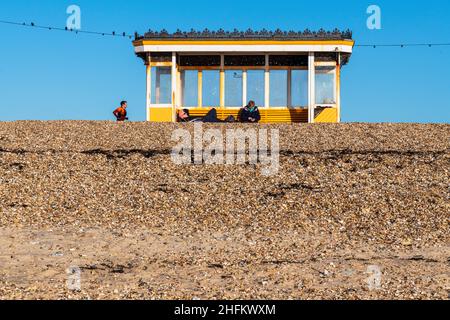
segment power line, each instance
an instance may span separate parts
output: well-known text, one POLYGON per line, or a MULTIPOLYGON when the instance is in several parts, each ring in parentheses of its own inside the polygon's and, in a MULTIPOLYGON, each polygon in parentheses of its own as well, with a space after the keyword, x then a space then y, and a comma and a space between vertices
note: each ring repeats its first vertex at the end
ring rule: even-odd
MULTIPOLYGON (((48 26, 44 26, 38 25, 32 22, 30 23, 24 23, 9 21, 0 20, 0 24, 5 24, 17 26, 30 28, 34 28, 59 31, 71 32, 85 34, 116 37, 127 38, 132 39, 134 35, 127 34, 126 32, 118 33, 114 31, 110 32, 101 32, 84 30, 70 29, 66 27, 65 28, 48 26)), ((355 44, 355 47, 364 48, 397 48, 420 47, 435 47, 450 46, 450 43, 401 43, 399 44, 355 44)))
POLYGON ((450 46, 450 43, 405 43, 401 44, 356 44, 355 47, 378 48, 377 47, 391 48, 395 48, 395 47, 399 48, 416 47, 433 47, 446 46, 450 46))
POLYGON ((0 20, 0 24, 4 24, 30 28, 44 29, 52 31, 59 31, 72 32, 78 34, 78 33, 83 34, 97 35, 102 36, 106 36, 126 38, 132 39, 133 35, 128 34, 125 32, 118 33, 114 31, 110 32, 103 32, 91 31, 85 30, 71 29, 67 27, 63 28, 59 27, 47 26, 38 25, 33 22, 29 23, 24 23, 8 21, 0 20))

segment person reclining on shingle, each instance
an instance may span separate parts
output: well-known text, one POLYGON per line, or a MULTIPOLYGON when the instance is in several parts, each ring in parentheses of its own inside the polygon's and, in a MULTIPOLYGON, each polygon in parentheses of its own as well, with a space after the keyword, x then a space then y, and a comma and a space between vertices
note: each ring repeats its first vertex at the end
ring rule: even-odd
POLYGON ((202 118, 197 118, 193 119, 190 115, 188 109, 184 109, 179 111, 177 116, 178 118, 178 122, 194 122, 213 123, 224 123, 235 122, 235 118, 233 116, 229 116, 226 120, 220 120, 217 116, 217 109, 213 108, 202 118))

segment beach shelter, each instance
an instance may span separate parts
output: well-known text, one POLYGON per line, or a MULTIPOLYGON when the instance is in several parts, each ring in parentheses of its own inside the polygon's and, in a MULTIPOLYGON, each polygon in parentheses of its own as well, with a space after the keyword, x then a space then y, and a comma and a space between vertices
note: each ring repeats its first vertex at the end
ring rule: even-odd
POLYGON ((147 120, 153 122, 175 122, 178 109, 190 109, 190 116, 204 116, 212 107, 217 109, 219 118, 225 119, 229 114, 238 117, 239 110, 252 99, 260 108, 263 123, 289 123, 340 122, 341 116, 340 77, 342 67, 348 63, 354 46, 351 31, 329 31, 321 30, 314 32, 307 30, 299 32, 278 30, 274 31, 261 30, 233 31, 195 31, 170 33, 163 31, 150 31, 141 36, 137 34, 133 43, 137 56, 143 59, 146 66, 146 102, 147 120))

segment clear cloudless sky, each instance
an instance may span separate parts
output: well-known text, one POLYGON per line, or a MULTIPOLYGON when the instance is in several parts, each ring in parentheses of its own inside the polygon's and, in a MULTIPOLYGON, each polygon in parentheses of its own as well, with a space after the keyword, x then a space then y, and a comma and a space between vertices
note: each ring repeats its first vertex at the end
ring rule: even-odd
MULTIPOLYGON (((149 29, 186 30, 193 29, 274 29, 291 30, 348 28, 352 30, 357 44, 374 43, 429 43, 450 42, 450 0, 409 1, 379 0, 326 0, 316 1, 292 0, 288 1, 248 0, 208 1, 98 0, 18 0, 0 2, 0 19, 64 27, 68 16, 65 11, 70 4, 81 6, 82 30, 142 33, 149 29), (370 30, 366 27, 367 7, 372 4, 380 6, 382 13, 382 30, 370 30)), ((129 101, 131 121, 145 121, 145 69, 142 61, 134 55, 131 40, 26 28, 0 24, 0 121, 23 120, 113 120, 111 112, 123 98, 129 101)), ((343 68, 342 79, 343 120, 347 122, 429 122, 450 123, 450 47, 418 48, 355 48, 350 64, 343 68)))

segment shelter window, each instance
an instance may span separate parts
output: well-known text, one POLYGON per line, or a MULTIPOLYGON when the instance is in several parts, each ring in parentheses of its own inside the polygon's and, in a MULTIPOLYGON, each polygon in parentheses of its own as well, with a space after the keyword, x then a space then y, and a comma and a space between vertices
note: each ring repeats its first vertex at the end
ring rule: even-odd
POLYGON ((243 70, 225 70, 225 105, 229 107, 242 107, 243 101, 243 70))
POLYGON ((288 107, 288 70, 270 70, 270 106, 277 107, 288 107))
POLYGON ((297 67, 307 67, 308 65, 308 57, 305 55, 270 55, 269 58, 269 62, 270 66, 278 66, 297 67))
POLYGON ((183 55, 179 57, 179 65, 182 67, 209 67, 213 66, 220 67, 221 63, 221 59, 220 55, 183 55))
POLYGON ((220 105, 220 70, 203 70, 202 80, 202 96, 203 106, 210 107, 215 107, 220 105))
POLYGON ((321 105, 336 104, 336 67, 321 67, 316 67, 316 74, 315 78, 316 84, 315 83, 316 97, 316 104, 321 105))
POLYGON ((315 60, 319 62, 337 62, 338 60, 338 54, 334 52, 316 52, 315 55, 315 60))
POLYGON ((308 106, 308 70, 291 70, 291 107, 304 107, 308 106))
POLYGON ((171 104, 172 79, 171 72, 171 67, 152 67, 151 72, 151 85, 152 83, 151 92, 151 104, 157 104, 155 105, 164 104, 171 104))
POLYGON ((263 55, 229 55, 224 57, 224 64, 226 67, 239 66, 261 67, 265 66, 265 56, 263 55))
POLYGON ((152 53, 150 54, 151 62, 171 62, 172 60, 172 53, 152 53))
POLYGON ((247 100, 251 100, 255 101, 256 105, 261 107, 265 107, 265 70, 247 70, 247 100))
POLYGON ((182 99, 184 107, 198 107, 198 70, 184 70, 181 72, 182 94, 182 99))

